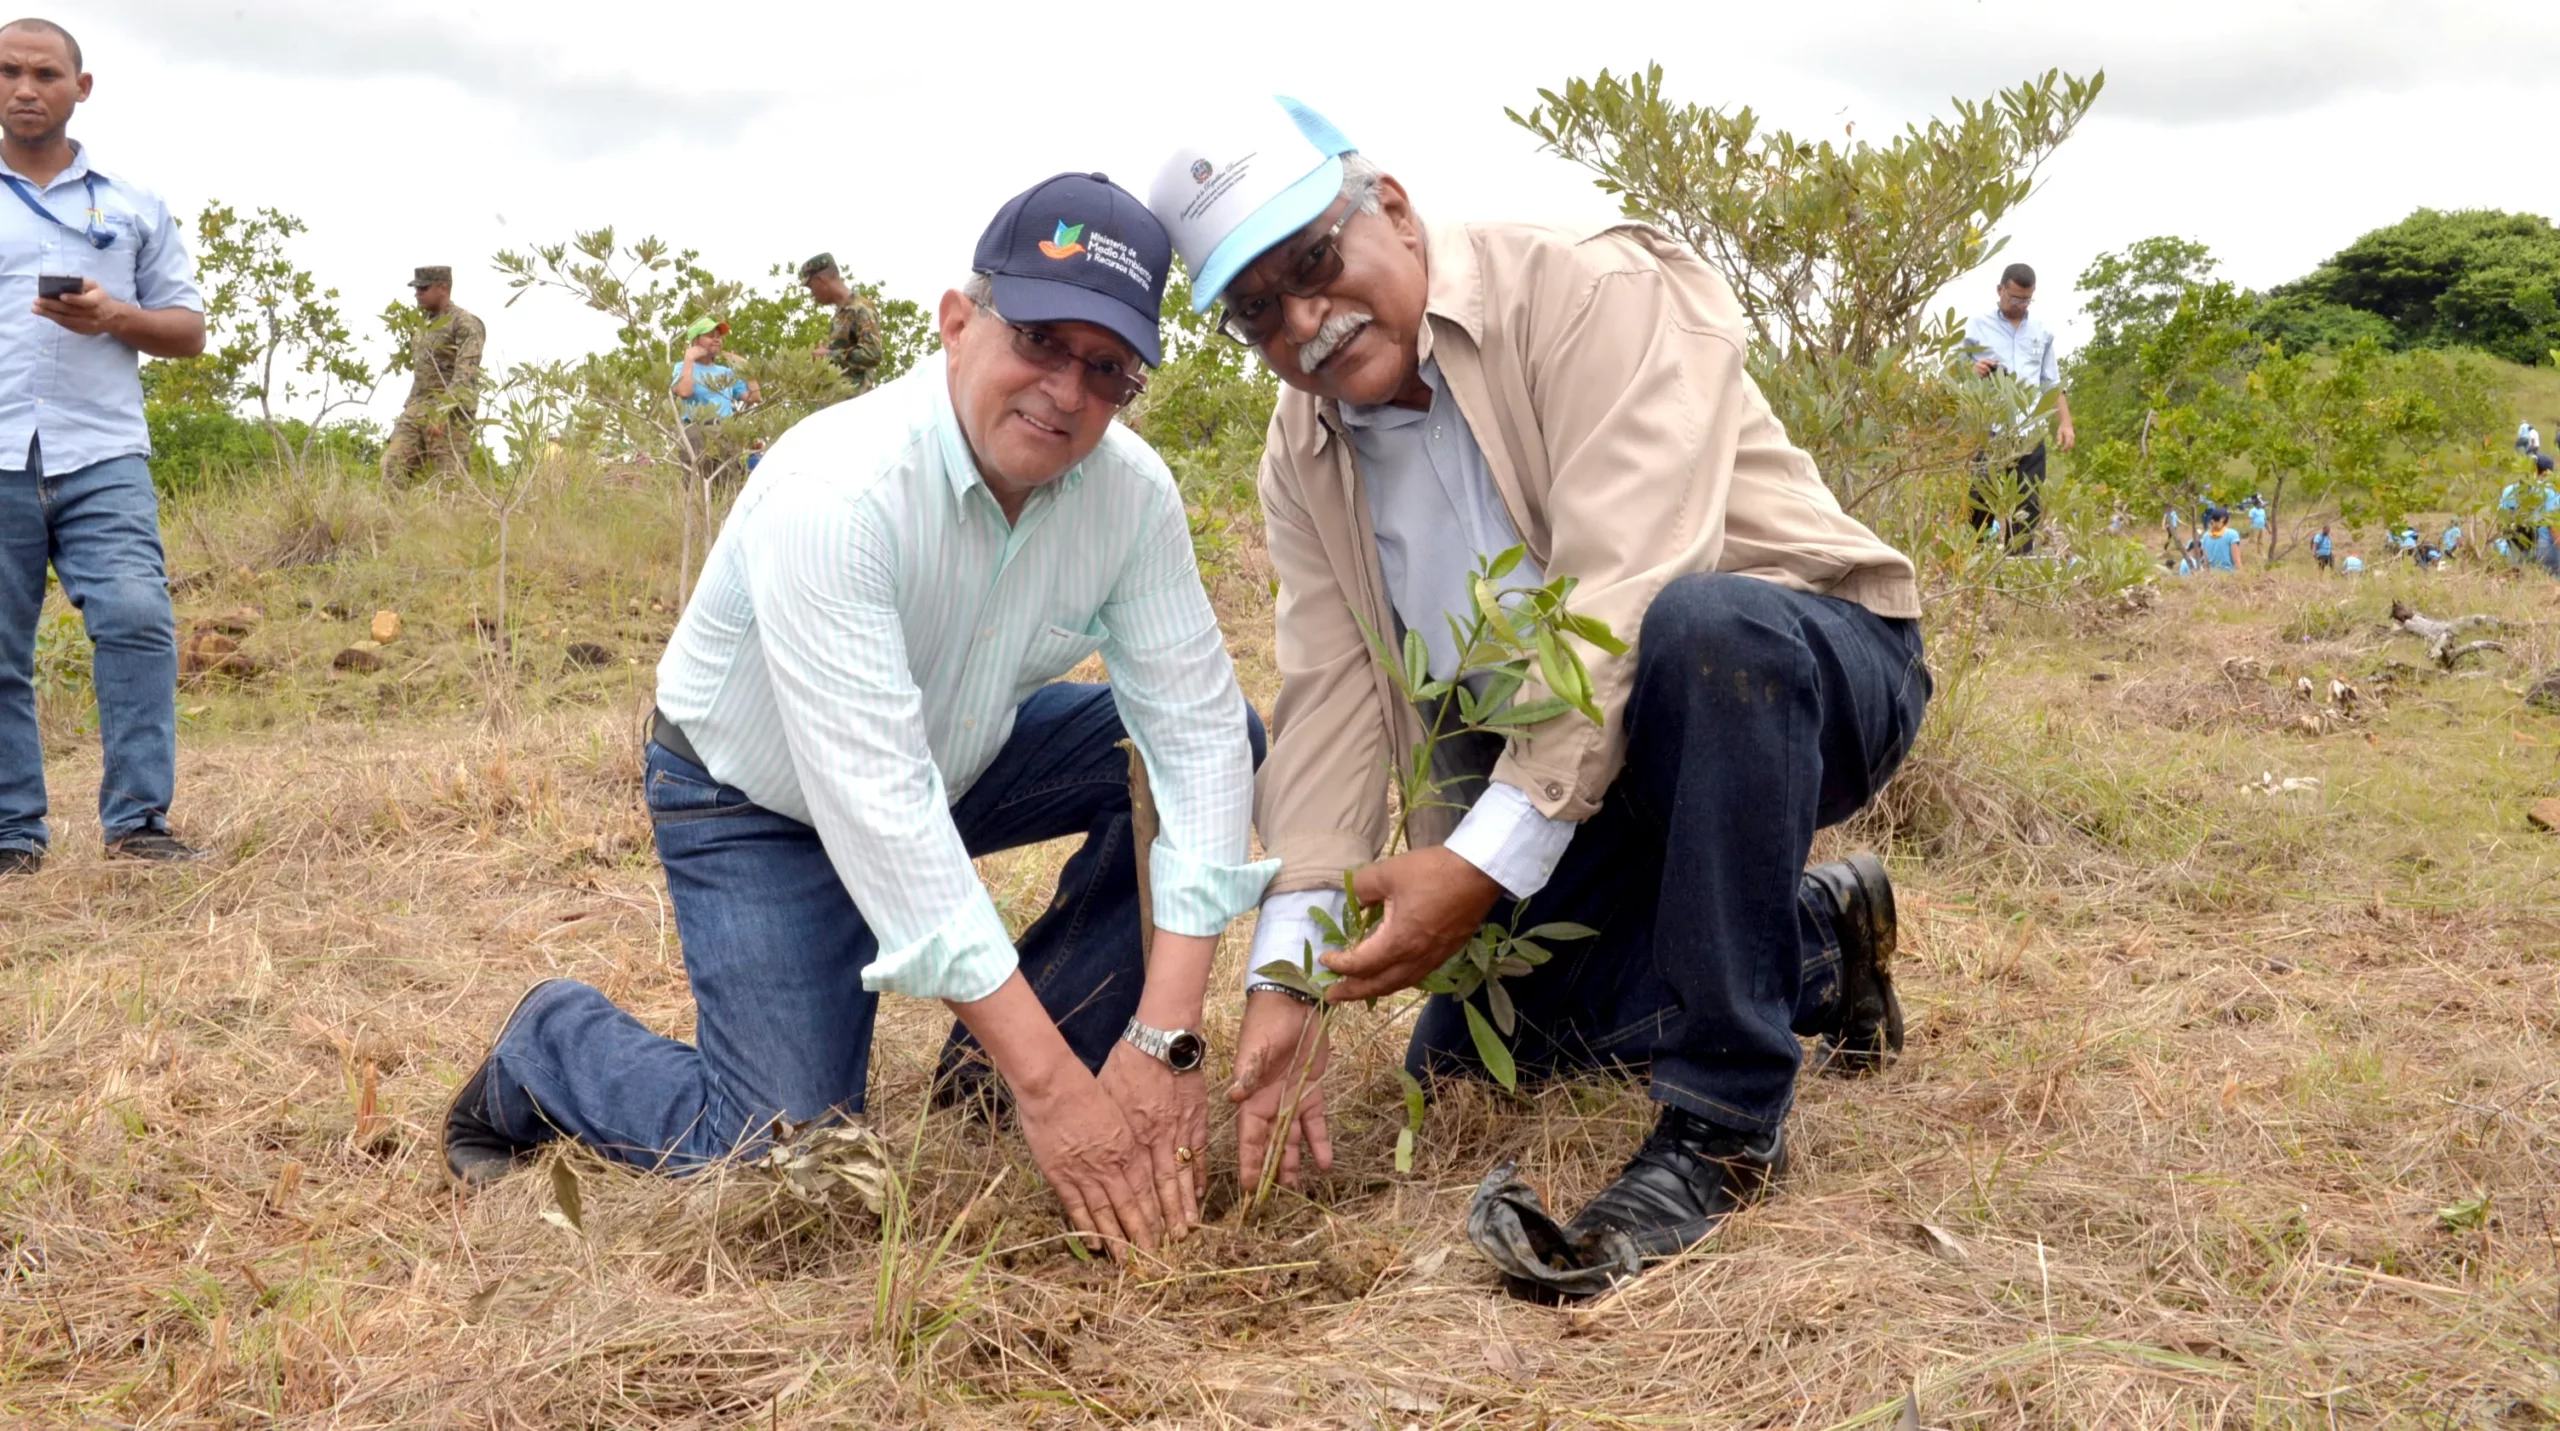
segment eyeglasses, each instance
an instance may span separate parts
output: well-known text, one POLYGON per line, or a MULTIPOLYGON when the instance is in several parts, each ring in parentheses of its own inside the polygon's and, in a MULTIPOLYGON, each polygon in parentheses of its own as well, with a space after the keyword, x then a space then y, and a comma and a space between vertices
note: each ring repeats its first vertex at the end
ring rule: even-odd
POLYGON ((1242 346, 1258 348, 1277 332, 1285 320, 1280 294, 1309 299, 1318 296, 1342 275, 1344 264, 1338 241, 1341 231, 1358 210, 1347 206, 1340 218, 1284 266, 1285 275, 1274 292, 1232 298, 1222 307, 1217 325, 1223 335, 1242 346))
POLYGON ((1046 329, 1015 322, 983 302, 979 306, 1006 324, 1011 331, 1012 352, 1020 359, 1051 374, 1064 370, 1072 363, 1082 365, 1081 380, 1087 394, 1116 408, 1124 408, 1146 390, 1146 378, 1116 359, 1084 359, 1046 329))

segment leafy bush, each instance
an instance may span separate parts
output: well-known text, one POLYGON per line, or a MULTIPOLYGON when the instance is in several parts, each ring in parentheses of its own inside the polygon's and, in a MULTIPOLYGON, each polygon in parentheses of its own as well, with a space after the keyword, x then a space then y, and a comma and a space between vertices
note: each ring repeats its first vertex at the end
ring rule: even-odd
POLYGON ((2330 311, 2341 308, 2378 318, 2391 329, 2387 345, 2397 348, 2473 347, 2524 364, 2547 363, 2560 343, 2560 227, 2542 216, 2486 210, 2444 212, 2422 208, 2398 223, 2363 235, 2301 280, 2275 290, 2270 335, 2312 336, 2369 327, 2330 311))

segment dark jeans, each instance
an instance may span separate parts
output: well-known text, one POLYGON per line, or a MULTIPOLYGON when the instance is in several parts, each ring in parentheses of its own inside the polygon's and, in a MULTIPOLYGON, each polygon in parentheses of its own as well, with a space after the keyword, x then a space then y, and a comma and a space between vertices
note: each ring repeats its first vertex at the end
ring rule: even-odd
MULTIPOLYGON (((777 1116, 796 1122, 863 1109, 877 999, 860 981, 878 946, 810 826, 763 809, 654 742, 647 748, 647 799, 698 1012, 695 1046, 656 1035, 587 984, 559 979, 534 990, 490 1055, 491 1112, 503 1133, 528 1146, 563 1133, 629 1163, 683 1173, 759 1144, 777 1116)), ((1063 868, 1054 902, 1017 942, 1022 972, 1087 1068, 1098 1069, 1135 1011, 1141 992, 1140 920, 1123 729, 1108 686, 1056 683, 1021 704, 1008 742, 951 813, 973 857, 1081 833, 1086 840, 1063 868)), ((1259 718, 1248 718, 1257 763, 1264 743, 1259 718)))
MULTIPOLYGON (((1550 884, 1528 901, 1524 924, 1569 920, 1597 928, 1596 939, 1554 944, 1554 960, 1507 985, 1521 1013, 1514 1053, 1525 1077, 1596 1068, 1650 1069, 1652 1097, 1733 1128, 1759 1131, 1782 1122, 1791 1104, 1803 1035, 1820 1031, 1837 1008, 1840 954, 1830 920, 1803 874, 1816 828, 1841 821, 1867 803, 1898 767, 1916 734, 1931 690, 1917 622, 1882 618, 1850 602, 1800 593, 1750 577, 1714 573, 1676 579, 1657 598, 1643 621, 1627 718, 1628 760, 1597 813, 1577 831, 1550 884)), ((1480 1073, 1461 1009, 1445 995, 1425 1006, 1407 1056, 1414 1073, 1480 1073)))
POLYGON ((1968 524, 1978 534, 1996 520, 2002 523, 2011 551, 2027 551, 2041 514, 2040 487, 2046 476, 2046 446, 2041 441, 2033 450, 2017 459, 2007 470, 2016 480, 2018 507, 2013 513, 1994 510, 2007 503, 2006 482, 1993 482, 1986 455, 1977 454, 1973 462, 1974 478, 1969 496, 1968 524))
POLYGON ((33 681, 35 642, 50 564, 93 647, 92 673, 104 760, 98 807, 104 836, 110 842, 138 832, 165 829, 175 784, 177 650, 155 495, 147 462, 141 457, 118 458, 61 473, 47 473, 34 449, 24 470, 0 470, 0 849, 42 850, 48 845, 47 802, 33 681))

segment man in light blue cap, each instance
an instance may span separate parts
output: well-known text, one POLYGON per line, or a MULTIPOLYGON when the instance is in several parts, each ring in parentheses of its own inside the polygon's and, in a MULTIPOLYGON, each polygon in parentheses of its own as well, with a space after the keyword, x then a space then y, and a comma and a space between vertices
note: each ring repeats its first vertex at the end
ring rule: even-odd
MULTIPOLYGON (((1694 1244, 1778 1173, 1804 1035, 1838 1072, 1880 1068, 1903 1044, 1888 965, 1895 940, 1891 883, 1872 855, 1806 870, 1813 833, 1864 806, 1904 757, 1929 694, 1912 563, 1845 514, 1745 373, 1746 329, 1729 287, 1690 250, 1640 223, 1583 232, 1496 222, 1426 227, 1406 191, 1309 106, 1279 98, 1202 120, 1163 166, 1148 199, 1230 339, 1255 349, 1283 383, 1260 476, 1269 546, 1279 580, 1276 651, 1282 682, 1256 820, 1281 869, 1264 900, 1251 968, 1298 957, 1351 870, 1357 897, 1386 911, 1372 937, 1326 956, 1337 1001, 1414 988, 1491 916, 1593 925, 1598 937, 1506 986, 1519 1016, 1509 1052, 1526 1075, 1646 1068, 1661 1121, 1619 1177, 1564 1229, 1586 1247, 1623 1237, 1654 1259, 1694 1244), (1621 657, 1582 645, 1603 724, 1569 717, 1456 753, 1437 774, 1452 808, 1413 811, 1413 851, 1380 861, 1388 830, 1387 775, 1422 738, 1424 720, 1374 668, 1363 632, 1419 634, 1435 680, 1462 675, 1448 617, 1466 617, 1478 563, 1524 546, 1515 581, 1575 577, 1573 605, 1634 646, 1621 657)), ((1284 1179, 1331 1160, 1321 1084, 1300 1100, 1291 1128, 1274 1126, 1302 1055, 1319 1074, 1326 1056, 1298 994, 1253 983, 1236 1058, 1240 1162, 1254 1176, 1276 1136, 1284 1179)), ((1480 1074, 1463 1007, 1437 995, 1421 1013, 1407 1061, 1416 1074, 1480 1074)))

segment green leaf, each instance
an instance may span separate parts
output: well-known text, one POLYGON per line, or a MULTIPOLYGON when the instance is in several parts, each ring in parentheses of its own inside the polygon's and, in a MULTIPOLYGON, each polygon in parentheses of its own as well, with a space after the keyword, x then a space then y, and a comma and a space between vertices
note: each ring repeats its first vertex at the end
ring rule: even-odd
POLYGON ((1418 693, 1428 679, 1428 648, 1418 631, 1408 630, 1405 634, 1403 645, 1403 672, 1407 690, 1418 693))
POLYGON ((1408 1127, 1399 1130, 1395 1146, 1394 1163, 1395 1170, 1400 1173, 1409 1173, 1413 1170, 1415 1150, 1415 1134, 1413 1128, 1408 1127))
POLYGON ((2436 1216, 2440 1226, 2449 1231, 2472 1231, 2485 1227, 2488 1221, 2491 1200, 2487 1195, 2460 1201, 2437 1210, 2436 1216))
POLYGON ((1572 681, 1569 667, 1551 629, 1541 626, 1535 633, 1535 645, 1540 676, 1552 695, 1563 699, 1569 704, 1579 704, 1577 697, 1578 689, 1572 681))
POLYGON ((1536 725, 1555 718, 1575 709, 1573 702, 1552 696, 1503 709, 1481 723, 1492 728, 1512 728, 1536 725))
POLYGON ((1479 1058, 1487 1070, 1506 1091, 1517 1091, 1517 1070, 1511 1053, 1482 1012, 1473 1003, 1462 1003, 1470 1034, 1479 1058))
POLYGON ((1563 648, 1563 656, 1573 688, 1573 703, 1595 724, 1605 723, 1604 715, 1596 703, 1595 695, 1587 669, 1578 652, 1570 648, 1563 648))
POLYGON ((1508 952, 1532 966, 1542 965, 1552 958, 1552 953, 1538 943, 1524 937, 1512 939, 1508 952))
POLYGON ((1303 968, 1299 965, 1286 960, 1273 960, 1253 970, 1257 978, 1265 979, 1311 997, 1317 993, 1303 968))
POLYGON ((1518 568, 1526 555, 1525 544, 1516 544, 1494 557, 1486 570, 1486 576, 1493 581, 1498 581, 1518 568))
POLYGON ((1576 940, 1596 937, 1598 931, 1592 927, 1570 922, 1553 922, 1541 924, 1525 931, 1525 937, 1554 940, 1576 940))
POLYGON ((1493 972, 1496 976, 1504 978, 1515 978, 1528 974, 1535 966, 1531 961, 1517 957, 1507 957, 1496 965, 1493 972))
POLYGON ((1525 671, 1512 666, 1503 666, 1488 672, 1482 685, 1480 711, 1489 713, 1507 706, 1526 683, 1525 671))
POLYGON ((1577 636, 1601 650, 1613 656, 1625 655, 1631 647, 1615 636, 1613 630, 1607 623, 1596 618, 1577 614, 1564 617, 1565 625, 1577 636))
POLYGON ((1516 1010, 1507 989, 1498 981, 1489 978, 1484 986, 1484 990, 1494 1023, 1503 1035, 1507 1038, 1513 1035, 1516 1029, 1516 1010))

